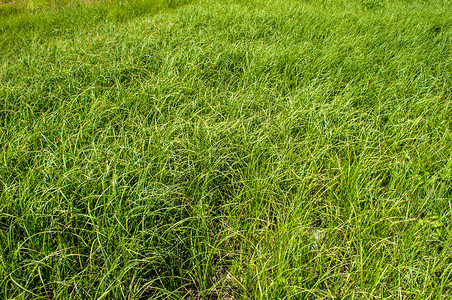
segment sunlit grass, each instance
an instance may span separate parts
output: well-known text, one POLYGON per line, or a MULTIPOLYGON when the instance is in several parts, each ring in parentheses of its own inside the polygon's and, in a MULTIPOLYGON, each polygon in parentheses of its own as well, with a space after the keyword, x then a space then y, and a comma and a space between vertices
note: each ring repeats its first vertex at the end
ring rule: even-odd
MULTIPOLYGON (((59 9, 64 8, 70 6, 93 5, 102 5, 111 4, 119 1, 105 0, 11 0, 7 1, 3 0, 3 2, 0 2, 0 10, 5 14, 9 13, 26 12, 32 12, 37 10, 50 9, 59 9)), ((126 4, 132 2, 144 2, 139 0, 122 0, 120 4, 126 4)))
POLYGON ((451 3, 447 1, 252 1, 214 1, 206 0, 123 22, 107 18, 91 27, 79 25, 80 32, 46 34, 35 31, 24 48, 10 41, 0 59, 0 299, 421 299, 449 299, 452 295, 452 254, 451 250, 452 173, 452 28, 451 3))
POLYGON ((70 38, 77 35, 83 35, 86 29, 95 27, 104 22, 123 22, 140 16, 151 15, 168 8, 173 8, 189 2, 185 0, 124 0, 120 1, 100 0, 86 0, 82 1, 56 0, 47 1, 23 0, 0 4, 0 50, 5 54, 18 51, 18 49, 25 47, 34 40, 43 41, 57 37, 63 37, 70 38))

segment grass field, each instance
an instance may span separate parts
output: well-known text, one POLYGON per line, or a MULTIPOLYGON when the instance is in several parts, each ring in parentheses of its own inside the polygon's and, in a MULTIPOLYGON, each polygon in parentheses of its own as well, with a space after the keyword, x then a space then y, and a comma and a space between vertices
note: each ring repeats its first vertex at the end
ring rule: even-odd
POLYGON ((4 4, 0 27, 0 299, 452 299, 452 62, 452 2, 445 0, 274 0, 232 1, 195 0, 190 3, 146 1, 44 8, 11 12, 12 4, 4 4))

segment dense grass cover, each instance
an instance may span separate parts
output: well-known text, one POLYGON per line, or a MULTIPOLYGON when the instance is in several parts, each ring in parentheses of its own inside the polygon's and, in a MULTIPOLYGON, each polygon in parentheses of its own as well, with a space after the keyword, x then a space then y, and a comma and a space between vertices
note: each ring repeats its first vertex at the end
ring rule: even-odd
POLYGON ((106 22, 123 22, 141 16, 154 14, 162 10, 188 3, 188 0, 123 0, 119 1, 107 0, 26 0, 8 1, 4 3, 0 2, 0 49, 4 54, 20 52, 20 48, 27 47, 32 40, 37 40, 41 43, 45 43, 49 38, 58 37, 72 38, 84 34, 86 28, 92 28, 106 22))
POLYGON ((331 0, 291 1, 204 1, 123 23, 105 21, 76 33, 40 39, 36 31, 26 46, 0 57, 0 298, 5 299, 395 299, 447 299, 452 297, 452 98, 452 6, 450 1, 351 1, 331 0))

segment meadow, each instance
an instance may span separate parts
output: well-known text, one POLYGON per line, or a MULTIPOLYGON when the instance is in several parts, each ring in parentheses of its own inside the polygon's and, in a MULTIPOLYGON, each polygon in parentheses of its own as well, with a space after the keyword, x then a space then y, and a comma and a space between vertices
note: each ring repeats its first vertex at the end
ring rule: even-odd
POLYGON ((244 0, 139 1, 70 4, 56 1, 0 3, 0 299, 452 299, 452 65, 452 2, 447 0, 244 0))

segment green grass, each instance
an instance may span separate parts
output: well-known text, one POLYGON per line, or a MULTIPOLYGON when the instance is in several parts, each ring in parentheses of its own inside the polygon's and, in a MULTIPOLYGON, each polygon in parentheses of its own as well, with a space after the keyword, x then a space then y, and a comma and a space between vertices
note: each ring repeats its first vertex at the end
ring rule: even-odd
MULTIPOLYGON (((0 56, 0 299, 450 299, 452 295, 452 16, 451 1, 369 1, 321 0, 299 1, 200 1, 121 22, 105 18, 101 22, 79 25, 79 32, 66 25, 71 34, 32 30, 24 48, 13 42, 4 43, 7 55, 0 56)), ((45 13, 28 15, 32 21, 43 17, 45 13)), ((90 11, 73 10, 81 16, 90 11)))
POLYGON ((124 22, 137 17, 154 14, 162 10, 176 7, 189 2, 188 0, 123 0, 119 1, 107 0, 44 0, 40 1, 26 0, 27 1, 11 2, 0 5, 0 50, 5 54, 20 52, 20 48, 27 47, 34 39, 42 43, 56 37, 65 37, 69 39, 85 34, 85 31, 96 27, 103 23, 114 22, 124 22))

